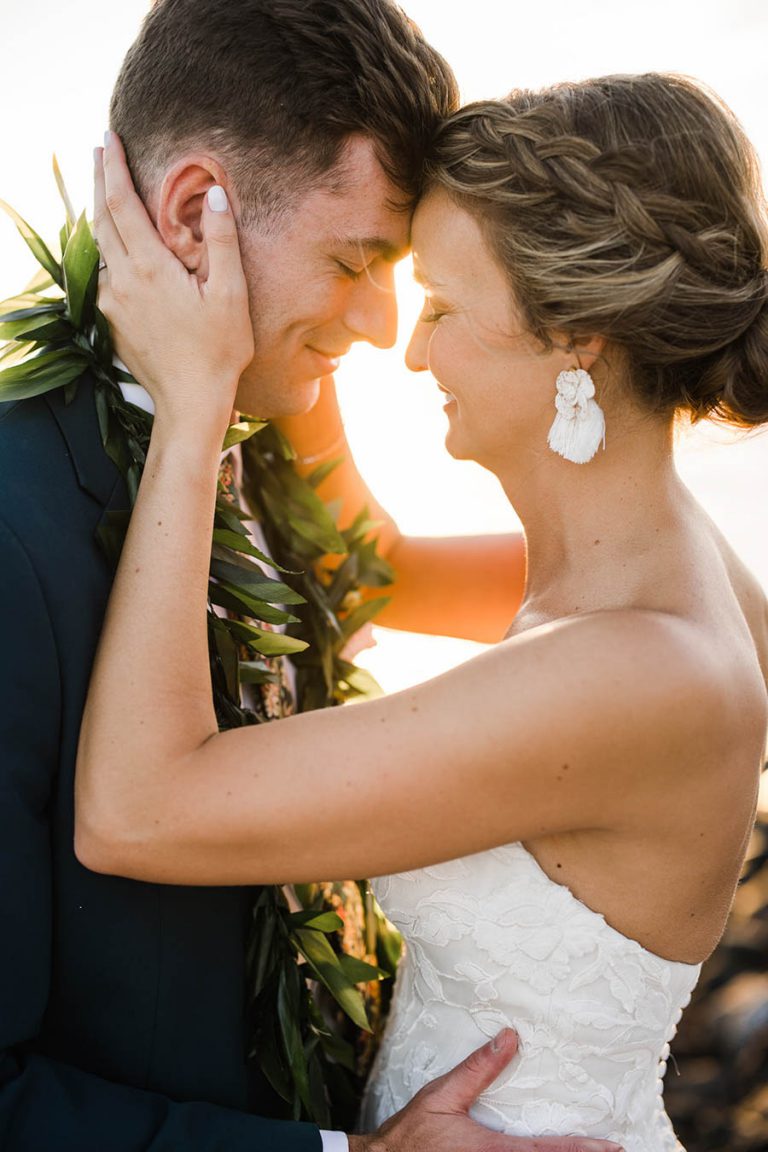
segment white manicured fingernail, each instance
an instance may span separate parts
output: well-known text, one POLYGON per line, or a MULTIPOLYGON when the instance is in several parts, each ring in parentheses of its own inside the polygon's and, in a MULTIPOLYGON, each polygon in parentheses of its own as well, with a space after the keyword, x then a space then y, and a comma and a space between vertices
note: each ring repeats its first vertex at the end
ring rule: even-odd
POLYGON ((208 190, 208 202, 211 210, 218 213, 227 211, 228 205, 228 199, 225 191, 221 186, 215 185, 208 190))
POLYGON ((112 132, 108 129, 104 134, 104 148, 108 148, 112 141, 112 132))

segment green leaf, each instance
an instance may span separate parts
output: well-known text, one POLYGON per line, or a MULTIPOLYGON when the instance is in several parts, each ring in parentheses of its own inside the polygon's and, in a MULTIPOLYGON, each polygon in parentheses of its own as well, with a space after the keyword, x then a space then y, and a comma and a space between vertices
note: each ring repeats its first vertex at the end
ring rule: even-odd
POLYGON ((220 621, 221 625, 235 637, 266 656, 288 655, 305 650, 309 645, 304 641, 280 633, 268 632, 251 625, 238 621, 220 621))
POLYGON ((369 699, 376 699, 384 695, 384 691, 370 671, 360 667, 352 666, 352 671, 345 676, 346 682, 356 695, 369 699))
POLYGON ((60 230, 59 235, 59 247, 62 255, 65 251, 71 234, 71 230, 67 222, 60 230))
POLYGON ((270 578, 259 568, 255 564, 249 565, 250 571, 244 566, 229 560, 213 559, 211 565, 211 574, 218 580, 237 585, 253 596, 276 604, 305 604, 305 598, 283 583, 270 578))
POLYGON ((356 633, 362 627, 376 616, 391 599, 388 597, 380 597, 364 603, 350 613, 341 623, 342 636, 347 639, 356 633))
POLYGON ((371 1031, 362 996, 359 991, 344 973, 338 957, 325 937, 317 932, 306 929, 297 929, 292 935, 299 950, 312 968, 318 978, 354 1023, 364 1031, 371 1031))
MULTIPOLYGON (((19 308, 15 308, 9 311, 0 311, 0 320, 4 323, 11 323, 22 320, 26 321, 37 316, 43 316, 49 318, 58 314, 64 315, 66 305, 60 301, 50 301, 45 303, 19 308)), ((0 308, 7 304, 18 304, 22 298, 17 298, 5 302, 0 308)))
POLYGON ((225 529, 215 528, 213 534, 214 542, 243 554, 251 556, 276 570, 291 575, 298 575, 301 573, 293 572, 280 566, 276 561, 256 547, 247 536, 247 532, 235 531, 225 529))
POLYGON ((317 488, 342 462, 342 458, 338 458, 320 464, 305 478, 307 483, 313 488, 317 488))
POLYGON ((258 685, 266 683, 272 683, 276 684, 280 683, 280 675, 270 670, 266 664, 256 661, 240 661, 239 666, 239 675, 241 684, 249 684, 258 685))
POLYGON ((40 264, 57 284, 62 288, 64 284, 62 269, 44 242, 23 218, 9 205, 0 198, 0 208, 6 212, 14 222, 20 234, 40 264))
POLYGON ((357 1065, 354 1049, 349 1043, 336 1034, 321 1034, 320 1042, 324 1052, 335 1062, 355 1074, 357 1065))
POLYGON ((294 533, 312 545, 322 553, 343 554, 346 550, 342 537, 331 521, 327 524, 296 515, 288 515, 288 524, 294 533))
POLYGON ((262 1013, 260 1017, 261 1025, 257 1039, 257 1046, 251 1055, 258 1057, 259 1064, 271 1086, 278 1096, 288 1103, 293 1103, 294 1093, 288 1067, 284 1057, 277 1016, 274 1010, 274 1003, 270 1002, 269 1007, 272 1011, 262 1013))
POLYGON ((54 153, 52 160, 52 166, 55 180, 63 203, 65 208, 67 222, 70 228, 74 228, 76 217, 60 169, 57 158, 54 153))
POLYGON ((239 655, 237 645, 231 634, 231 629, 217 627, 214 621, 209 618, 210 630, 213 634, 215 650, 221 663, 229 694, 234 701, 239 700, 239 655))
POLYGON ((220 502, 223 499, 220 496, 217 500, 214 523, 215 527, 215 531, 220 530, 232 532, 249 540, 249 531, 244 522, 234 514, 234 508, 232 514, 227 514, 223 509, 220 502))
POLYGON ((310 1041, 311 1049, 308 1047, 308 1058, 311 1102, 312 1106, 310 1115, 318 1126, 324 1129, 332 1128, 331 1115, 327 1097, 329 1093, 324 1074, 324 1062, 321 1058, 319 1044, 319 1037, 315 1037, 310 1041))
POLYGON ((7 367, 22 361, 32 354, 34 347, 34 343, 25 341, 11 341, 0 348, 0 362, 7 367))
POLYGON ((0 371, 0 401, 22 400, 34 397, 64 386, 74 380, 79 378, 87 368, 87 360, 73 355, 68 349, 55 353, 51 353, 26 360, 19 364, 14 364, 0 371))
POLYGON ((377 925, 377 958, 382 967, 394 977, 402 954, 403 946, 402 936, 394 926, 386 918, 378 908, 376 913, 377 925))
POLYGON ((343 930, 344 923, 340 916, 334 912, 319 912, 308 910, 291 913, 288 919, 289 925, 293 928, 307 927, 326 933, 335 932, 343 930))
POLYGON ((68 242, 63 257, 63 269, 69 316, 74 326, 78 327, 82 321, 84 307, 89 288, 94 284, 97 271, 99 254, 84 212, 80 217, 68 242))
POLYGON ((275 443, 276 449, 284 460, 289 461, 296 460, 297 454, 289 440, 274 424, 270 424, 270 432, 275 443))
POLYGON ((250 597, 244 592, 231 585, 225 585, 211 580, 208 592, 211 602, 236 614, 247 616, 254 620, 276 625, 286 625, 299 622, 299 618, 266 602, 250 597))
POLYGON ((340 954, 339 961, 342 969, 349 980, 354 984, 369 983, 382 979, 386 974, 379 969, 349 954, 340 954))
POLYGON ((39 341, 47 341, 53 338, 65 339, 72 336, 72 330, 63 322, 57 318, 55 313, 45 312, 34 316, 9 321, 0 315, 0 340, 18 340, 26 336, 34 334, 35 339, 39 341))
POLYGON ((94 350, 99 363, 106 374, 114 373, 117 380, 121 379, 122 375, 113 365, 113 351, 111 334, 108 322, 98 307, 94 306, 93 312, 94 350))
POLYGON ((346 542, 350 547, 356 543, 382 527, 385 521, 364 518, 357 523, 355 527, 351 526, 343 531, 342 534, 346 542))
MULTIPOLYGON (((300 975, 296 969, 283 967, 280 973, 277 1009, 279 1021, 285 1052, 301 1102, 311 1115, 312 1109, 309 1087, 308 1071, 301 1032, 298 1025, 300 1014, 300 975)), ((299 1115, 294 1114, 294 1119, 300 1119, 299 1115)))
POLYGON ((247 529, 243 527, 244 523, 254 519, 253 515, 248 511, 231 502, 225 496, 218 494, 216 500, 216 514, 222 516, 227 522, 231 522, 230 527, 236 521, 240 523, 241 528, 247 533, 247 529))
POLYGON ((267 422, 248 419, 243 419, 237 423, 229 426, 222 447, 222 451, 225 451, 237 444, 245 441, 267 426, 267 422))
POLYGON ((234 566, 246 573, 250 574, 254 572, 255 567, 251 560, 231 549, 213 542, 211 551, 212 559, 234 566))

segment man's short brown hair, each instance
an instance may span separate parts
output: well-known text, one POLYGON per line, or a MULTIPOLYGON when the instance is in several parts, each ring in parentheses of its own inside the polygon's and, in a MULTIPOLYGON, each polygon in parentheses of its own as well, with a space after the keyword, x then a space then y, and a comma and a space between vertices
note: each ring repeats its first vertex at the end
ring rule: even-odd
POLYGON ((213 149, 224 158, 248 219, 268 219, 283 211, 336 164, 345 140, 356 133, 372 139, 382 166, 410 203, 420 195, 424 153, 439 123, 459 102, 452 70, 392 0, 158 0, 147 16, 138 37, 126 56, 111 99, 111 125, 123 140, 137 184, 143 195, 174 157, 189 149, 213 149))

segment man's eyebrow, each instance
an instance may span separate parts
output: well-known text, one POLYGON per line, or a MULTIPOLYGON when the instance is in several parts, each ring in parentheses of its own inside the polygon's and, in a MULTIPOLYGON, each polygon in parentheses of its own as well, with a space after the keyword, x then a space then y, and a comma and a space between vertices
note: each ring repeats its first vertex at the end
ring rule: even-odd
POLYGON ((396 262, 403 258, 408 252, 408 246, 399 247, 384 238, 376 236, 359 237, 337 236, 334 241, 340 248, 347 249, 351 251, 380 256, 389 262, 396 262))

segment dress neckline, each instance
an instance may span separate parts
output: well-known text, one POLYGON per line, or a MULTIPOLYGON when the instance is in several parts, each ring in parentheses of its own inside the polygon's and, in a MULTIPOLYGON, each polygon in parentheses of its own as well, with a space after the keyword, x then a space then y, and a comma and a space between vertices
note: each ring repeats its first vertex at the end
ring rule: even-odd
POLYGON ((543 879, 555 887, 561 889, 581 908, 600 921, 608 931, 623 942, 665 964, 674 967, 686 970, 692 973, 698 973, 701 969, 704 962, 687 962, 669 959, 647 948, 639 941, 623 933, 608 922, 603 914, 592 908, 576 896, 568 885, 553 879, 543 868, 533 854, 523 843, 518 841, 506 847, 519 849, 530 862, 543 879))

